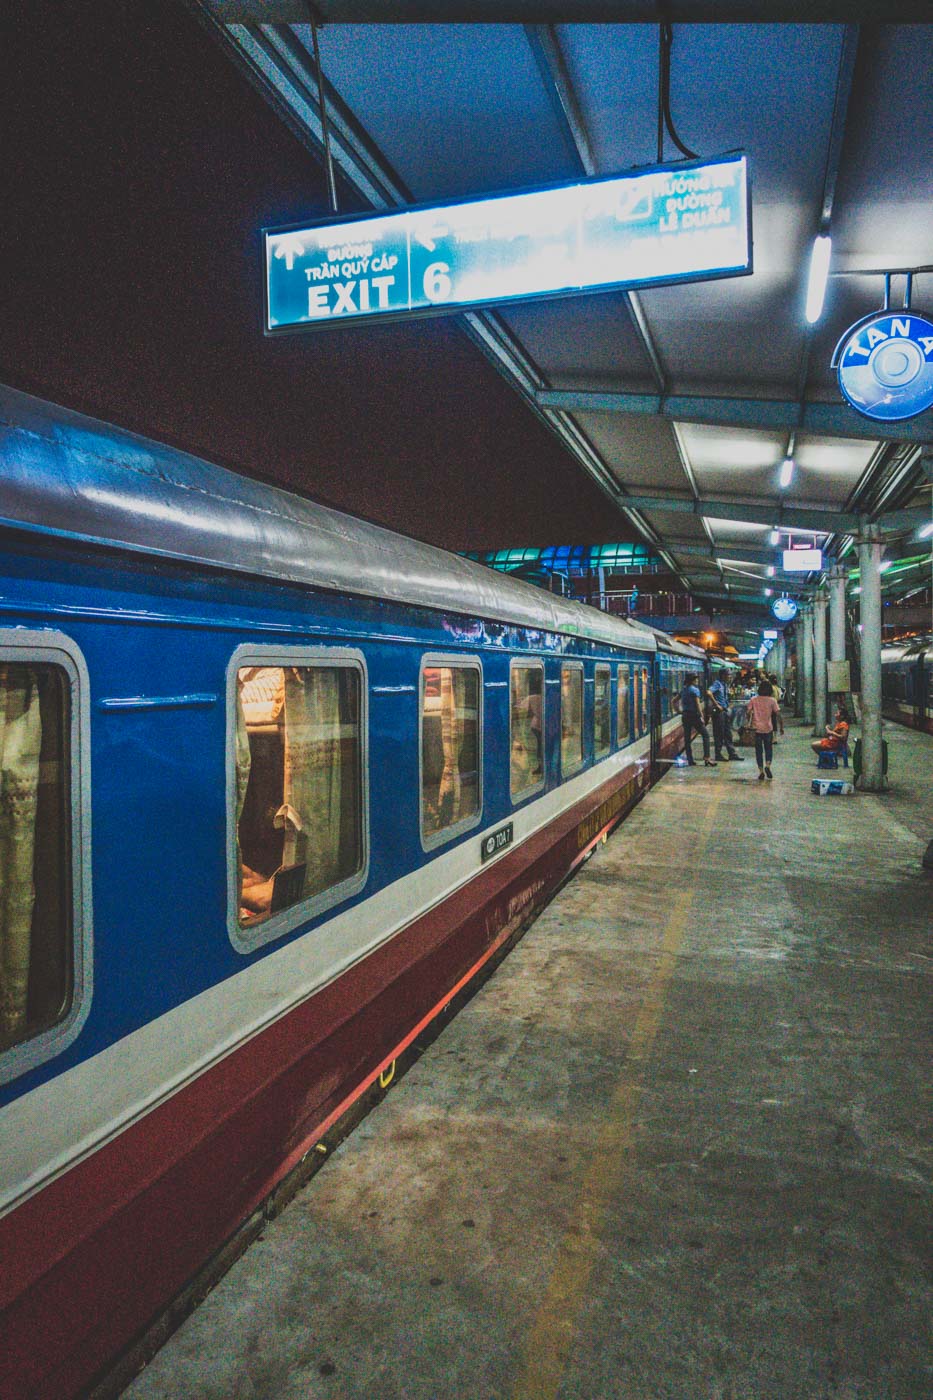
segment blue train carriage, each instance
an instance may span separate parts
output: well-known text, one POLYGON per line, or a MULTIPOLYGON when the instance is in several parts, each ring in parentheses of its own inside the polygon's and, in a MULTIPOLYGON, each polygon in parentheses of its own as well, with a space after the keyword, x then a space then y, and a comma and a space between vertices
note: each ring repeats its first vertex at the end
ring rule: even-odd
POLYGON ((886 718, 933 734, 933 639, 929 636, 918 636, 889 644, 882 648, 882 710, 886 718))
POLYGON ((13 390, 0 389, 0 526, 3 536, 0 636, 0 1142, 0 1391, 5 1396, 82 1393, 144 1330, 420 1032, 545 903, 559 883, 640 797, 681 740, 669 697, 687 657, 649 631, 13 390))

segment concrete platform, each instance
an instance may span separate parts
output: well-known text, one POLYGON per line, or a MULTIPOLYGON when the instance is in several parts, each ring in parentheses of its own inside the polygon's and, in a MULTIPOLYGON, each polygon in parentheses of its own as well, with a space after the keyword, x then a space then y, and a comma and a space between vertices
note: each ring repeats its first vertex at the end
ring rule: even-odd
POLYGON ((809 732, 792 723, 776 752, 773 784, 757 784, 754 762, 673 770, 556 899, 479 994, 231 1271, 126 1392, 134 1400, 266 1400, 486 1400, 528 1397, 646 1400, 918 1400, 932 1394, 929 996, 933 883, 919 863, 933 831, 933 739, 890 726, 890 794, 813 798, 809 732))

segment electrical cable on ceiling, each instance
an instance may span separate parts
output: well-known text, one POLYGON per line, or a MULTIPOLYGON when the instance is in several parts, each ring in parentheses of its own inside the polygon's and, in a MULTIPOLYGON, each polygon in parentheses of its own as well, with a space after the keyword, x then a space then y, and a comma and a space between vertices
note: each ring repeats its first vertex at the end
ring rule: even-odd
POLYGON ((671 54, 673 43, 673 25, 664 20, 659 26, 659 71, 658 94, 657 145, 657 164, 663 164, 664 131, 665 127, 672 140, 680 152, 689 159, 698 159, 698 154, 687 147, 679 137, 673 123, 670 107, 670 82, 671 54))

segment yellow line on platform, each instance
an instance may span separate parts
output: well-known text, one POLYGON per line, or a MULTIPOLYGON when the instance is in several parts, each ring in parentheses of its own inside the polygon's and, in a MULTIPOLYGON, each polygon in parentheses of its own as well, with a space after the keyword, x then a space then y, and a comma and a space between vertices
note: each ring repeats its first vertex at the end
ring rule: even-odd
MULTIPOLYGON (((523 1369, 513 1392, 513 1400, 552 1400, 557 1394, 577 1331, 577 1320, 600 1247, 600 1234, 607 1205, 618 1191, 626 1171, 635 1135, 633 1121, 641 1090, 641 1073, 644 1061, 648 1058, 661 1021, 667 989, 685 936, 694 901, 693 889, 685 888, 677 894, 663 932, 658 963, 646 990, 634 1027, 625 1064, 597 1140, 580 1191, 575 1216, 561 1244, 549 1283, 528 1336, 523 1369)), ((702 859, 724 787, 717 783, 703 819, 698 823, 698 841, 693 850, 694 859, 702 859)))

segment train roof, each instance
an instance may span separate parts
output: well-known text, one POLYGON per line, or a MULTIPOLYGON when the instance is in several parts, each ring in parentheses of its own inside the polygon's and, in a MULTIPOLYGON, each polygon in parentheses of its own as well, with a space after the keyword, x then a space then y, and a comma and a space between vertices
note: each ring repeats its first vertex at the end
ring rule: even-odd
MULTIPOLYGON (((695 662, 702 663, 706 658, 706 653, 701 649, 693 645, 685 643, 658 629, 649 626, 647 629, 655 635, 657 650, 671 654, 686 657, 695 662)), ((646 627, 646 624, 639 624, 646 627)))
POLYGON ((554 595, 453 554, 237 474, 209 462, 5 386, 0 386, 0 524, 318 588, 451 612, 653 652, 659 645, 652 630, 554 595))
POLYGON ((926 635, 920 635, 890 641, 882 646, 881 653, 882 664, 891 663, 916 657, 933 648, 933 637, 926 635))

